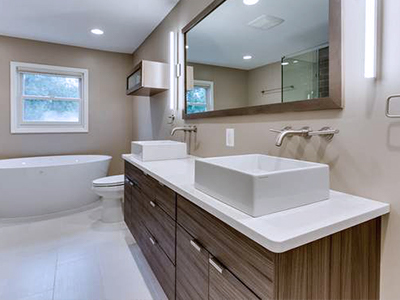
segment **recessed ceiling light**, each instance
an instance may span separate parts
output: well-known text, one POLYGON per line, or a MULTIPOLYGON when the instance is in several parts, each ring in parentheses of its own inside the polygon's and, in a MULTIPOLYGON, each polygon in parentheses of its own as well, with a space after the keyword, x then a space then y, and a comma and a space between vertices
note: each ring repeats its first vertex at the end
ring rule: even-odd
POLYGON ((249 60, 252 59, 252 56, 250 55, 247 55, 243 56, 244 61, 245 60, 249 60))
POLYGON ((282 62, 281 65, 284 66, 289 65, 289 62, 282 62))
POLYGON ((259 2, 259 0, 243 0, 243 3, 246 5, 253 5, 259 2))
POLYGON ((294 64, 298 63, 298 60, 294 60, 293 62, 294 64))
POLYGON ((103 35, 104 33, 104 31, 100 29, 92 29, 91 32, 92 33, 96 35, 103 35))

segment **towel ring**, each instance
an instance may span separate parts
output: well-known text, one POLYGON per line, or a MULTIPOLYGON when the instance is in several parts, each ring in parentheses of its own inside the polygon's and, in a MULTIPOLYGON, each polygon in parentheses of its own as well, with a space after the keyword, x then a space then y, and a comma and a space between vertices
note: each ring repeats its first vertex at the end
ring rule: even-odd
POLYGON ((392 95, 388 97, 386 101, 386 111, 385 113, 386 117, 391 118, 400 118, 400 115, 392 114, 390 114, 390 101, 395 98, 400 98, 400 95, 392 95))

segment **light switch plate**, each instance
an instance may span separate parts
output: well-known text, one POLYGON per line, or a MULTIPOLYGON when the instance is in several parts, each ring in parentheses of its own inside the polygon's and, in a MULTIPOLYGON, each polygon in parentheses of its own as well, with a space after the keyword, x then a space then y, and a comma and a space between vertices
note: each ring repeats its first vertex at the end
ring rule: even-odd
POLYGON ((226 146, 229 147, 234 147, 235 140, 234 133, 234 129, 232 128, 227 128, 226 131, 226 146))

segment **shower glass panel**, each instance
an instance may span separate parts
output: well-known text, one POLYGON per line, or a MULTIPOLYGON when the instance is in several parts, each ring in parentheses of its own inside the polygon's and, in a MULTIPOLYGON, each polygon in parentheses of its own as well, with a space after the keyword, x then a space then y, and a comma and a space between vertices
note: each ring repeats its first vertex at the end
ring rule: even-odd
POLYGON ((325 97, 329 94, 329 74, 328 47, 324 47, 319 49, 309 51, 298 54, 283 57, 281 62, 282 76, 282 102, 290 102, 297 101, 300 99, 313 99, 325 97))

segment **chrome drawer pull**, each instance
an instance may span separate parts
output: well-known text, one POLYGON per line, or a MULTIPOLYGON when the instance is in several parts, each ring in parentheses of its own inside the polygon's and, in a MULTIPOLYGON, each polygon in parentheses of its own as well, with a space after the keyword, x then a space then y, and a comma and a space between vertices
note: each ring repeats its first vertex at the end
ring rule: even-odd
POLYGON ((152 201, 149 201, 149 203, 154 209, 156 207, 156 203, 152 201))
POLYGON ((198 243, 197 244, 195 240, 190 240, 190 244, 199 252, 201 252, 201 247, 198 243))
POLYGON ((150 242, 154 245, 156 244, 156 240, 154 238, 150 237, 149 238, 150 242))
POLYGON ((224 269, 222 265, 213 258, 209 258, 209 262, 218 272, 222 274, 224 269))

